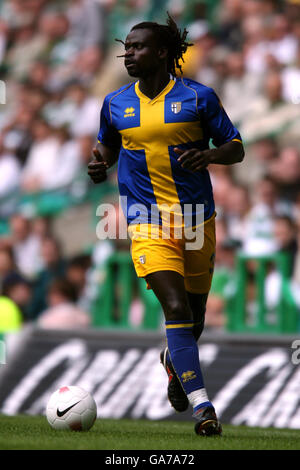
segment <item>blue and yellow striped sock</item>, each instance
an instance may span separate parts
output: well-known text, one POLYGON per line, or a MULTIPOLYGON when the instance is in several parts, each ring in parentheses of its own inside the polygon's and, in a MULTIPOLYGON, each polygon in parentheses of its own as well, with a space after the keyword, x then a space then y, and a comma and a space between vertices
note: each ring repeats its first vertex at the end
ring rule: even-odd
POLYGON ((192 331, 194 325, 194 321, 166 321, 166 332, 169 354, 174 369, 188 398, 194 409, 194 413, 200 406, 212 406, 208 399, 204 384, 204 382, 199 359, 199 352, 197 344, 192 331))

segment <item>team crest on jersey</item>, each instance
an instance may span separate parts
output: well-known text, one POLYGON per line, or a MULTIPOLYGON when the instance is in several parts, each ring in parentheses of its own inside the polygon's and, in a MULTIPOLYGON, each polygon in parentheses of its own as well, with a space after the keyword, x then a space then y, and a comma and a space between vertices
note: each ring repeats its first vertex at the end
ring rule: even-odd
POLYGON ((139 257, 140 262, 141 264, 145 264, 146 260, 146 255, 143 255, 139 257))
POLYGON ((180 102, 172 102, 171 105, 171 109, 173 113, 177 114, 181 111, 182 103, 180 102))
POLYGON ((135 108, 131 107, 127 107, 124 111, 125 114, 124 115, 125 119, 127 117, 134 117, 135 115, 135 108))

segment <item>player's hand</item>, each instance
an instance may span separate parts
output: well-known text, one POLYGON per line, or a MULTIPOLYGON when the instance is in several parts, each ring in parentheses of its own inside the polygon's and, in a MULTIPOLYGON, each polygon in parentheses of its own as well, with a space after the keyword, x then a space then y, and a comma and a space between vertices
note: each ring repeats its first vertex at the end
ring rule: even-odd
POLYGON ((102 156, 97 148, 93 148, 93 154, 95 158, 95 159, 91 161, 88 165, 88 174, 92 180, 95 184, 101 183, 107 179, 107 172, 108 164, 104 161, 102 156))
POLYGON ((195 149, 183 150, 176 147, 175 146, 174 151, 179 157, 177 161, 181 164, 182 168, 187 169, 193 172, 205 169, 210 163, 212 163, 211 159, 212 155, 210 149, 202 151, 195 149))

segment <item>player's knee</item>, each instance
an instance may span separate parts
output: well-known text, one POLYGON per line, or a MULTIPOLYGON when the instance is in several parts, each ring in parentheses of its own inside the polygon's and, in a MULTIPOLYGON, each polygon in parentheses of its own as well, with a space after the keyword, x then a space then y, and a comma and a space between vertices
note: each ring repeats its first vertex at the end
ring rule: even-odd
POLYGON ((181 321, 185 320, 187 321, 192 320, 192 312, 188 304, 179 300, 174 299, 167 304, 164 309, 165 314, 167 322, 168 321, 181 321))

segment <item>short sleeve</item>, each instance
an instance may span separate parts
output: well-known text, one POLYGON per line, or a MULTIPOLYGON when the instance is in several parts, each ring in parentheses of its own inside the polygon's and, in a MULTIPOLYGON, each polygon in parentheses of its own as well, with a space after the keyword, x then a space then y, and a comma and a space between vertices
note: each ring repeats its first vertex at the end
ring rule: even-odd
POLYGON ((120 149, 121 145, 121 137, 118 131, 113 125, 109 109, 109 100, 107 96, 103 103, 100 115, 100 127, 98 135, 98 141, 104 145, 110 148, 115 149, 120 149))
POLYGON ((207 92, 203 100, 200 100, 200 109, 198 109, 205 123, 209 136, 212 140, 213 144, 218 147, 230 141, 235 140, 242 142, 241 136, 238 131, 232 123, 223 107, 221 102, 215 92, 211 88, 207 88, 207 92))

